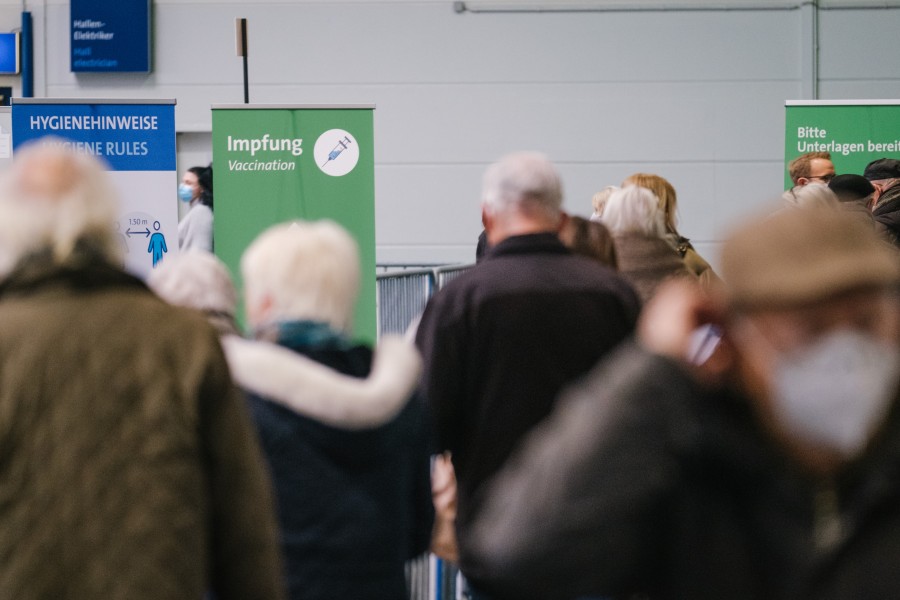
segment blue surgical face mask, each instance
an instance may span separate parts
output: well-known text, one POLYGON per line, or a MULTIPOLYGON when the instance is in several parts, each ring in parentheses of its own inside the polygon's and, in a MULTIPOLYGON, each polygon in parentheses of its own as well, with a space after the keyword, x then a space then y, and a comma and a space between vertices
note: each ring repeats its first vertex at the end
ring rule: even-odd
POLYGON ((193 188, 186 184, 180 184, 178 188, 178 195, 179 199, 185 202, 190 202, 193 198, 193 188))

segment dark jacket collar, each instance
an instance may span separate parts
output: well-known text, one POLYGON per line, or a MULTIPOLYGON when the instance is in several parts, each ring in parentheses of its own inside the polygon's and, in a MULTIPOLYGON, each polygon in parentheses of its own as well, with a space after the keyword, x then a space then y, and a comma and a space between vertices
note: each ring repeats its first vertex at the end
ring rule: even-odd
POLYGON ((868 492, 867 496, 877 496, 876 492, 887 486, 894 490, 900 490, 900 390, 898 390, 892 405, 879 432, 871 441, 867 450, 860 457, 846 465, 838 474, 837 482, 840 487, 853 489, 861 486, 868 492))
POLYGON ((302 353, 309 349, 320 350, 349 350, 352 346, 346 335, 333 329, 326 322, 308 320, 277 321, 264 326, 255 332, 255 339, 274 343, 302 353))
POLYGON ((554 232, 543 232, 541 233, 527 234, 508 237, 488 250, 485 259, 491 259, 501 256, 523 254, 569 254, 570 252, 562 243, 554 232))
POLYGON ((900 211, 900 184, 897 184, 889 189, 882 195, 872 213, 876 216, 880 216, 900 211))
POLYGON ((0 297, 16 294, 29 294, 51 285, 60 286, 77 291, 87 292, 110 287, 122 287, 149 291, 145 284, 139 279, 112 265, 97 253, 84 248, 78 248, 62 263, 54 261, 49 251, 39 252, 24 258, 0 284, 0 297))

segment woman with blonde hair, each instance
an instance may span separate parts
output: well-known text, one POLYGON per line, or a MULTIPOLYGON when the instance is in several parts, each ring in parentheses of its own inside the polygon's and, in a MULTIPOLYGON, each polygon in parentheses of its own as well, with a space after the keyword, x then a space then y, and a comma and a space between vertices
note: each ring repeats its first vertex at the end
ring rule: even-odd
POLYGON ((635 173, 625 179, 621 185, 625 186, 632 185, 646 188, 655 194, 659 201, 659 207, 663 213, 667 239, 675 247, 685 264, 688 270, 698 276, 702 284, 707 285, 711 282, 720 280, 709 264, 696 252, 689 239, 681 235, 677 229, 677 200, 676 191, 669 181, 659 175, 644 173, 635 173))

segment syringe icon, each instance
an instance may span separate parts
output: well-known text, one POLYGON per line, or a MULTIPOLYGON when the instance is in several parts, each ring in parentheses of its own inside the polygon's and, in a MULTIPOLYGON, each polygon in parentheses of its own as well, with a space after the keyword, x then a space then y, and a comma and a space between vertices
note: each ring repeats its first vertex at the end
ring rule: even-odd
POLYGON ((322 166, 323 167, 329 162, 336 159, 352 142, 347 135, 343 139, 338 141, 338 142, 330 152, 327 159, 322 166))

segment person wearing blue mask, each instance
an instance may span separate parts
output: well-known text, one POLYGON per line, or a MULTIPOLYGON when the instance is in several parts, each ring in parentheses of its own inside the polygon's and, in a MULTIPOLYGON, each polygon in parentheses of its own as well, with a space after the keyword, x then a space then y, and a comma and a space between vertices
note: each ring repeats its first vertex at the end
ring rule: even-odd
POLYGON ((189 204, 190 209, 178 225, 179 246, 182 251, 192 248, 196 248, 211 252, 213 248, 213 206, 212 183, 212 164, 207 167, 195 166, 186 171, 178 188, 178 195, 180 200, 189 204))

